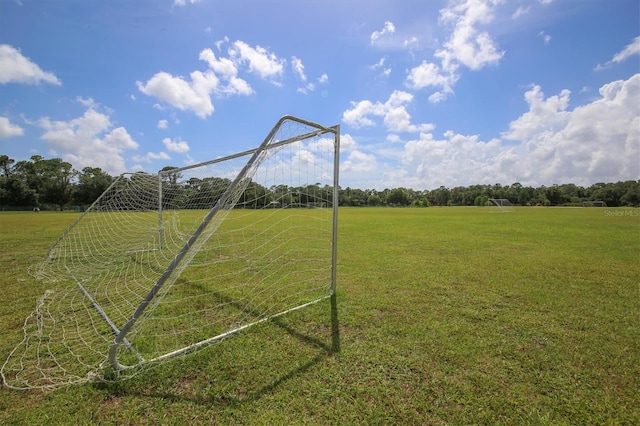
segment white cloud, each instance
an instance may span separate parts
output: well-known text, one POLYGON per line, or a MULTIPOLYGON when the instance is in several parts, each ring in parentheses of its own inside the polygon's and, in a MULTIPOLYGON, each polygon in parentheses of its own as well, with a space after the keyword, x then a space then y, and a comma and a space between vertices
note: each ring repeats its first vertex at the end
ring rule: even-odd
POLYGON ((386 77, 390 75, 392 71, 393 70, 389 67, 385 67, 386 62, 386 58, 382 57, 376 64, 369 66, 369 69, 376 71, 381 69, 380 74, 386 77))
MULTIPOLYGON (((626 80, 615 81, 600 87, 600 99, 566 112, 562 107, 538 110, 540 99, 538 95, 534 101, 529 100, 530 110, 513 123, 520 123, 527 114, 526 124, 527 130, 520 139, 527 151, 527 156, 534 160, 535 169, 528 167, 529 174, 539 173, 555 182, 564 182, 587 183, 597 181, 613 181, 640 178, 640 98, 640 73, 626 80), (550 120, 556 124, 548 129, 542 120, 550 120), (531 115, 540 116, 539 120, 532 120, 531 115)), ((555 103, 563 97, 562 91, 560 97, 552 97, 542 103, 555 103)))
MULTIPOLYGON (((143 155, 136 155, 132 157, 132 160, 138 163, 145 163, 149 164, 156 160, 168 160, 172 158, 164 152, 155 153, 151 152, 147 152, 147 154, 143 155)), ((142 169, 139 165, 135 168, 142 169)))
POLYGON ((11 138, 9 137, 19 136, 24 134, 24 129, 17 125, 11 123, 9 119, 5 117, 0 116, 0 138, 11 138))
POLYGON ((596 66, 596 70, 601 70, 622 62, 626 61, 629 57, 640 54, 640 36, 638 36, 629 44, 621 51, 615 54, 611 60, 607 62, 603 65, 599 64, 596 66))
POLYGON ((349 173, 350 172, 361 173, 365 173, 375 171, 377 167, 376 157, 372 154, 368 154, 358 150, 352 150, 348 155, 346 160, 343 162, 341 167, 343 172, 349 173))
POLYGON ((22 55, 18 49, 6 44, 0 44, 0 84, 13 83, 33 84, 37 85, 43 82, 59 86, 63 84, 53 73, 43 71, 38 65, 34 63, 28 58, 22 55))
POLYGON ((195 4, 200 2, 202 0, 174 0, 174 5, 177 6, 184 6, 188 3, 191 4, 195 4))
POLYGON ((383 123, 388 130, 394 132, 409 132, 428 131, 435 127, 431 124, 410 124, 411 117, 405 107, 413 101, 413 95, 402 91, 394 91, 385 103, 378 102, 374 103, 368 100, 364 100, 359 102, 351 102, 353 108, 345 111, 342 118, 345 123, 356 128, 376 125, 374 121, 369 116, 374 116, 383 117, 383 123))
POLYGON ((354 138, 349 134, 344 133, 346 134, 341 135, 340 138, 340 149, 341 153, 343 152, 347 152, 351 151, 355 149, 356 145, 354 138))
POLYGON ((525 93, 524 97, 529 106, 529 111, 525 113, 516 120, 510 123, 510 130, 502 135, 506 140, 526 140, 530 138, 534 135, 542 132, 557 133, 561 128, 565 126, 570 112, 566 111, 569 103, 570 91, 565 89, 561 91, 559 95, 550 97, 545 99, 540 87, 536 85, 531 89, 525 93))
MULTIPOLYGON (((499 51, 495 42, 487 32, 479 29, 482 25, 486 25, 493 21, 493 9, 499 0, 487 1, 467 0, 451 6, 440 11, 440 18, 443 23, 452 25, 454 29, 444 47, 436 56, 449 60, 453 59, 458 62, 473 70, 478 70, 489 64, 498 62, 503 56, 504 52, 499 51)), ((447 69, 448 63, 443 61, 443 68, 447 69)))
POLYGON ((421 133, 419 138, 405 143, 401 156, 400 167, 387 171, 386 178, 396 186, 431 189, 443 186, 450 187, 480 183, 492 183, 504 181, 512 170, 502 171, 495 163, 496 158, 501 155, 506 155, 507 150, 495 139, 488 142, 483 142, 475 135, 462 135, 449 131, 444 133, 444 139, 437 139, 430 133, 421 133))
POLYGON ((500 0, 466 0, 458 2, 450 2, 449 6, 440 10, 440 23, 452 29, 448 38, 441 48, 436 50, 434 56, 440 60, 440 65, 426 60, 410 70, 404 84, 415 90, 434 87, 437 91, 428 97, 431 103, 436 103, 444 100, 449 95, 454 93, 453 88, 459 78, 459 69, 461 65, 473 70, 479 70, 490 64, 495 64, 503 57, 504 53, 498 49, 497 45, 488 32, 480 29, 493 21, 493 11, 500 0))
POLYGON ((447 94, 442 92, 435 92, 429 96, 428 99, 429 102, 434 104, 442 101, 446 99, 447 98, 447 94))
POLYGON ((543 38, 545 44, 548 44, 551 40, 552 37, 544 32, 545 31, 540 31, 539 35, 543 38))
POLYGON ((168 127, 168 121, 166 120, 159 120, 157 126, 158 129, 167 129, 168 127))
POLYGON ((304 66, 299 58, 293 56, 291 62, 292 68, 300 80, 304 81, 308 80, 307 79, 307 78, 304 71, 304 66))
POLYGON ((230 56, 236 63, 243 64, 248 64, 249 71, 264 79, 273 79, 282 75, 285 61, 278 58, 275 54, 260 46, 252 47, 242 41, 235 41, 229 51, 230 56))
POLYGON ((214 110, 210 95, 219 84, 219 80, 211 70, 204 73, 200 71, 195 71, 190 74, 191 78, 189 82, 181 77, 175 77, 168 73, 164 72, 160 72, 155 75, 145 83, 137 82, 138 88, 144 94, 155 97, 181 110, 186 110, 194 112, 197 116, 204 118, 212 114, 214 110))
POLYGON ((371 44, 373 45, 382 37, 387 34, 393 34, 395 31, 395 27, 393 23, 389 21, 386 21, 382 30, 372 32, 371 36, 370 37, 371 44))
POLYGON ((188 152, 190 148, 187 142, 177 139, 164 138, 163 143, 169 152, 170 151, 180 153, 184 153, 188 152))
POLYGON ((203 72, 198 70, 190 73, 190 78, 186 79, 180 76, 174 76, 166 72, 158 72, 145 83, 137 82, 138 89, 147 95, 155 97, 178 109, 185 111, 191 111, 201 118, 205 118, 214 112, 214 106, 212 100, 212 95, 228 96, 235 95, 248 95, 254 92, 246 81, 238 77, 238 68, 235 62, 227 58, 218 59, 212 50, 208 48, 200 52, 199 59, 207 63, 210 68, 203 72))
POLYGON ((328 75, 325 73, 321 75, 322 76, 318 78, 318 82, 321 84, 325 84, 328 83, 328 75))
POLYGON ((217 59, 213 51, 207 48, 202 51, 199 56, 199 59, 207 62, 210 68, 228 84, 217 86, 215 89, 218 94, 231 95, 249 95, 254 93, 248 82, 238 77, 238 68, 234 62, 227 58, 223 58, 217 59))
POLYGON ((342 134, 340 140, 340 148, 342 160, 341 168, 341 172, 351 173, 351 175, 358 174, 369 173, 376 170, 377 164, 375 155, 366 153, 361 150, 353 137, 349 134, 342 134))
POLYGON ((82 116, 68 121, 53 121, 47 117, 40 118, 37 123, 44 131, 41 139, 47 142, 50 147, 57 152, 61 152, 63 159, 70 162, 78 169, 88 166, 99 167, 112 174, 119 174, 126 171, 123 153, 127 150, 135 150, 139 146, 123 126, 112 129, 112 124, 108 115, 89 107, 82 116))
POLYGON ((519 6, 513 14, 512 17, 513 20, 517 19, 522 16, 530 12, 531 7, 529 6, 527 7, 519 6))
POLYGON ((410 38, 403 41, 403 47, 408 48, 409 48, 412 46, 417 45, 418 41, 418 38, 414 36, 410 37, 410 38))
POLYGON ((406 84, 410 87, 417 90, 430 86, 442 89, 443 93, 451 93, 453 92, 452 88, 458 78, 454 73, 443 73, 443 70, 436 64, 424 61, 418 66, 413 68, 407 77, 406 84))
POLYGON ((342 119, 345 123, 353 127, 357 128, 375 125, 375 122, 367 117, 370 115, 382 115, 382 110, 379 102, 375 104, 368 100, 364 100, 359 102, 351 102, 353 108, 344 112, 342 119))
POLYGON ((315 86, 313 83, 307 82, 307 77, 304 70, 304 66, 301 60, 293 55, 291 62, 292 68, 297 77, 306 85, 297 89, 297 91, 301 93, 306 94, 311 91, 315 91, 315 86))
MULTIPOLYGON (((570 109, 570 91, 564 90, 551 96, 545 96, 540 86, 532 86, 523 94, 528 109, 509 124, 508 129, 498 138, 483 140, 477 135, 465 135, 449 130, 439 137, 429 131, 420 132, 419 136, 403 140, 399 134, 391 133, 385 140, 373 141, 365 146, 356 145, 354 140, 344 156, 346 165, 341 171, 341 178, 351 186, 378 189, 403 186, 419 189, 433 189, 442 185, 449 187, 499 183, 506 184, 519 183, 535 186, 572 182, 578 185, 588 186, 596 182, 609 182, 640 179, 640 72, 626 80, 615 81, 601 86, 599 98, 587 104, 570 109), (375 170, 384 173, 381 181, 371 182, 370 173, 358 172, 375 163, 375 170)), ((375 111, 376 104, 370 103, 363 110, 375 111)), ((384 111, 383 103, 376 106, 384 111)), ((359 118, 372 119, 373 115, 359 118)))

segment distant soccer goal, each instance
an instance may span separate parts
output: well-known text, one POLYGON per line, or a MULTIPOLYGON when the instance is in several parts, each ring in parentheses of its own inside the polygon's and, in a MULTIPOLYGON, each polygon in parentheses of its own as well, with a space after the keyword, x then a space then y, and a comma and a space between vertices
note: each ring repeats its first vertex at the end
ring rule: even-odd
POLYGON ((489 212, 497 212, 501 213, 514 212, 515 208, 511 202, 507 199, 495 198, 490 198, 487 203, 487 208, 489 212))
POLYGON ((599 200, 592 200, 590 201, 583 201, 583 207, 607 207, 607 205, 605 201, 599 200))
POLYGON ((24 322, 24 336, 0 369, 5 386, 18 389, 51 388, 113 376, 128 378, 150 366, 204 347, 251 326, 326 299, 335 293, 339 144, 339 126, 327 127, 287 115, 280 119, 257 148, 199 164, 150 174, 141 172, 121 175, 51 248, 45 261, 32 267, 31 273, 49 287, 24 322))

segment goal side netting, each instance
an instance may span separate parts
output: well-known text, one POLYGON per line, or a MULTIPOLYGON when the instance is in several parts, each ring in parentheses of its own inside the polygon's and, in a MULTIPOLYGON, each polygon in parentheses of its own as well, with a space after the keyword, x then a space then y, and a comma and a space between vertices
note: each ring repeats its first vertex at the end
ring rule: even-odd
POLYGON ((47 286, 44 293, 36 302, 35 310, 25 319, 23 337, 0 369, 5 386, 18 389, 51 388, 109 377, 128 378, 165 360, 192 352, 248 327, 330 297, 335 292, 339 139, 339 126, 326 127, 288 115, 279 120, 258 148, 198 164, 151 174, 140 172, 121 175, 51 248, 45 261, 31 267, 30 273, 47 286))
POLYGON ((515 208, 512 203, 508 199, 498 198, 490 198, 487 202, 487 210, 490 212, 503 213, 514 212, 515 208))

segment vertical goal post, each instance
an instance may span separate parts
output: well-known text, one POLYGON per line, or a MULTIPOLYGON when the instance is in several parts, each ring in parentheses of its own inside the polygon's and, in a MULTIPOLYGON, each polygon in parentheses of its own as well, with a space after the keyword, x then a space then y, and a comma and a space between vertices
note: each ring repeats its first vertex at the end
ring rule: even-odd
POLYGON ((257 148, 202 163, 162 171, 154 175, 142 172, 123 174, 70 226, 50 249, 45 261, 31 267, 30 273, 49 286, 24 324, 24 337, 7 358, 1 369, 3 384, 14 389, 50 388, 103 379, 115 370, 120 378, 130 377, 159 362, 192 352, 254 325, 335 296, 336 282, 340 125, 328 127, 292 116, 283 116, 257 148))

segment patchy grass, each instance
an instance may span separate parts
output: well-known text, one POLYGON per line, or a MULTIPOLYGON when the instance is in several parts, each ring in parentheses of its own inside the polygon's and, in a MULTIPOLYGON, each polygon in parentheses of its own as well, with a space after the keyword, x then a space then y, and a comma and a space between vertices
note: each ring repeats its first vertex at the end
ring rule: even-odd
MULTIPOLYGON (((162 365, 126 381, 80 385, 49 392, 0 390, 0 424, 84 423, 129 424, 156 422, 166 424, 209 423, 476 424, 639 424, 640 418, 636 392, 640 387, 639 341, 640 219, 637 209, 555 208, 520 208, 515 213, 491 214, 479 208, 381 209, 341 209, 340 216, 337 310, 327 301, 252 328, 199 352, 162 365)), ((45 256, 47 249, 77 217, 76 213, 0 213, 0 282, 4 295, 0 310, 0 363, 22 338, 22 323, 47 285, 31 280, 25 269, 45 256)))

